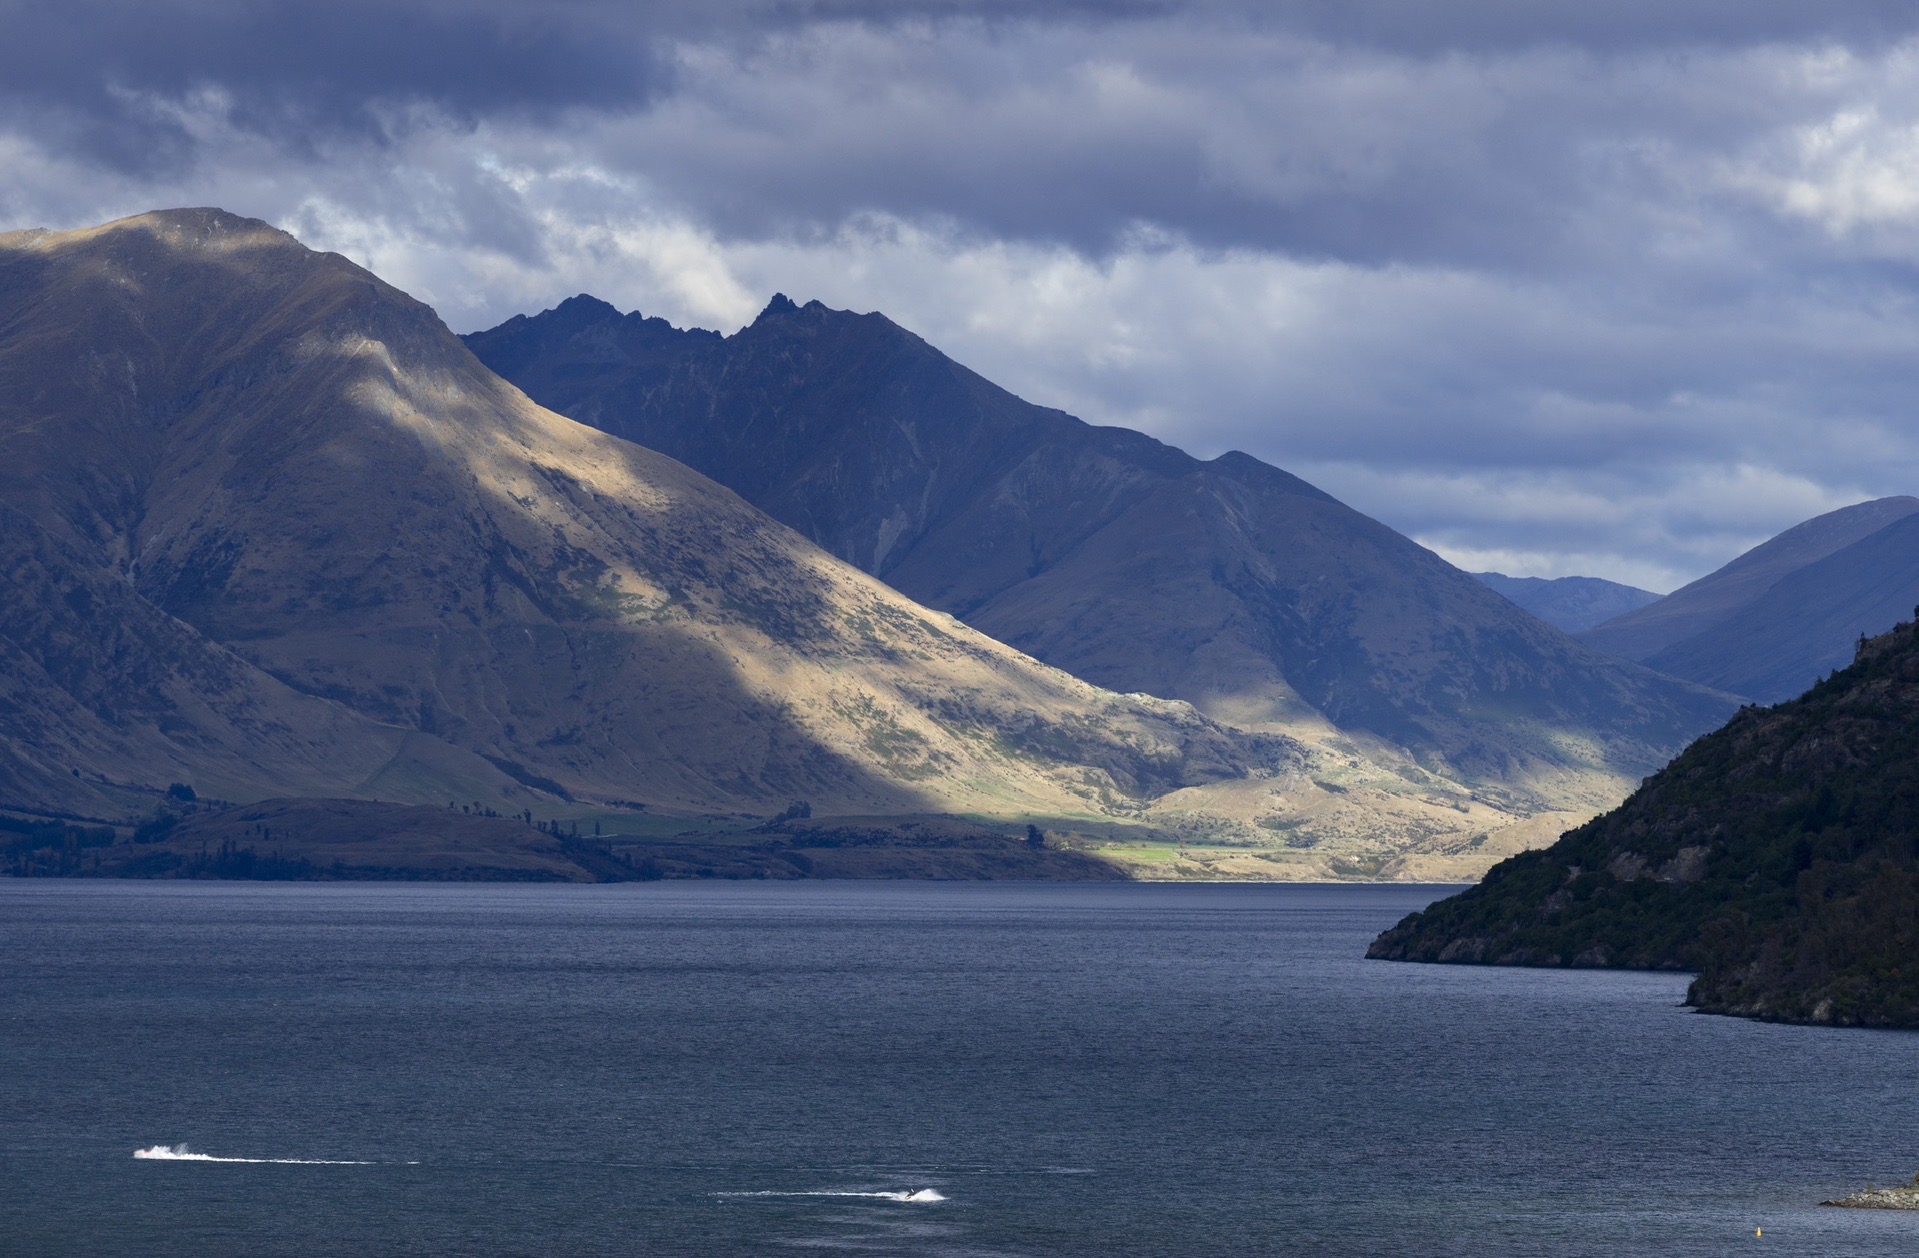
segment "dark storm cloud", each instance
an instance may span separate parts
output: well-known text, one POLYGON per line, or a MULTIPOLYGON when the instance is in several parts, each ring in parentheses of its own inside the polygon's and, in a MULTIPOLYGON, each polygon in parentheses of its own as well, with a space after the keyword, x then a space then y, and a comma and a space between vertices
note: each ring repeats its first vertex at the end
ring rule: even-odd
MULTIPOLYGON (((1849 104, 1858 87, 1847 74, 1823 76, 1805 66, 1806 49, 1771 46, 1633 56, 1546 45, 1508 54, 1416 55, 1304 41, 1295 34, 1138 18, 1096 27, 1073 22, 1006 31, 970 25, 939 31, 832 26, 790 31, 754 44, 706 44, 682 51, 674 93, 602 130, 602 156, 719 232, 742 238, 829 233, 861 212, 948 222, 984 237, 1061 242, 1095 257, 1130 248, 1139 227, 1161 228, 1205 248, 1261 248, 1376 265, 1395 263, 1622 274, 1621 257, 1666 234, 1703 167, 1849 104)), ((1776 259, 1805 252, 1800 223, 1781 223, 1770 208, 1722 202, 1713 212, 1776 259)))
POLYGON ((1005 0, 468 1, 0 0, 0 226, 76 226, 164 204, 226 203, 367 263, 472 329, 584 289, 685 322, 738 326, 776 288, 857 309, 880 309, 1034 400, 1145 429, 1209 455, 1235 446, 1309 474, 1377 516, 1485 566, 1677 580, 1727 558, 1720 551, 1856 495, 1919 490, 1919 354, 1919 5, 1859 1, 1209 0, 1026 4, 1005 0))
POLYGON ((183 0, 24 0, 1 9, 0 98, 104 164, 153 174, 190 167, 208 147, 188 113, 216 109, 226 127, 262 135, 304 158, 341 133, 379 144, 418 122, 408 107, 423 106, 436 125, 533 116, 564 132, 578 116, 638 118, 606 155, 718 230, 746 237, 828 231, 862 211, 950 221, 988 236, 1061 241, 1093 254, 1112 251, 1143 223, 1216 247, 1246 246, 1357 260, 1549 265, 1593 252, 1591 214, 1614 224, 1652 179, 1645 150, 1719 145, 1779 121, 1776 86, 1666 76, 1638 95, 1617 92, 1615 57, 1657 46, 1680 58, 1704 48, 1786 41, 1880 41, 1919 27, 1919 7, 1860 0, 1814 5, 1756 0, 1673 3, 1544 4, 1531 0, 1198 0, 1194 3, 718 0, 709 3, 486 0, 183 0))
POLYGON ((1821 4, 1791 0, 1608 0, 1588 3, 1553 0, 1461 0, 1455 4, 1425 0, 1273 0, 1269 3, 1230 1, 1204 8, 1330 40, 1421 54, 1464 50, 1509 51, 1551 43, 1600 51, 1637 51, 1660 46, 1748 46, 1760 42, 1852 41, 1880 43, 1919 28, 1912 5, 1894 0, 1827 0, 1821 4))
POLYGON ((1620 0, 1605 4, 1543 4, 1533 0, 1194 0, 1189 4, 1148 0, 881 0, 542 0, 161 0, 10 0, 0 6, 0 92, 19 102, 57 104, 100 122, 128 123, 126 93, 175 95, 206 87, 225 88, 256 110, 263 125, 290 119, 308 124, 361 124, 369 102, 428 102, 468 117, 503 109, 642 106, 664 88, 661 46, 676 40, 746 41, 829 23, 889 29, 915 23, 975 23, 999 29, 1048 26, 1093 29, 1165 22, 1218 24, 1417 56, 1560 45, 1602 52, 1651 46, 1835 39, 1881 42, 1919 29, 1919 12, 1908 4, 1839 0, 1817 5, 1779 0, 1716 0, 1683 4, 1620 0))
POLYGON ((243 124, 298 146, 319 134, 342 129, 376 136, 382 129, 375 108, 426 102, 456 117, 579 106, 622 107, 646 101, 661 89, 663 70, 656 43, 685 25, 672 17, 675 6, 528 5, 447 0, 188 0, 180 4, 142 0, 27 0, 1 8, 6 39, 0 41, 0 97, 70 131, 105 161, 152 169, 192 158, 194 143, 162 105, 207 90, 225 94, 243 124))
POLYGON ((1762 42, 1839 41, 1881 43, 1919 29, 1919 14, 1901 0, 1653 0, 1609 0, 1605 3, 1576 3, 1557 0, 877 0, 818 0, 812 3, 769 4, 756 10, 761 20, 850 20, 879 24, 915 19, 969 19, 1006 22, 1117 22, 1175 17, 1231 22, 1254 28, 1288 31, 1317 39, 1422 54, 1467 50, 1508 51, 1551 43, 1614 52, 1675 45, 1744 46, 1762 42))
MULTIPOLYGON (((1700 84, 1677 72, 1623 85, 1618 65, 1554 49, 1491 62, 1454 58, 1421 61, 1367 50, 1342 54, 1294 38, 1130 24, 1092 36, 1075 27, 1030 31, 1015 49, 974 31, 937 41, 896 41, 839 29, 685 67, 688 90, 609 141, 609 154, 721 229, 744 235, 831 227, 860 211, 949 218, 989 236, 1062 241, 1094 254, 1116 249, 1138 225, 1162 226, 1206 247, 1247 246, 1372 262, 1444 260, 1474 265, 1506 259, 1551 266, 1601 248, 1666 172, 1657 158, 1674 146, 1713 148, 1776 125, 1800 104, 1769 81, 1729 92, 1726 73, 1700 84)), ((1733 67, 1727 71, 1762 76, 1765 67, 1733 67)))

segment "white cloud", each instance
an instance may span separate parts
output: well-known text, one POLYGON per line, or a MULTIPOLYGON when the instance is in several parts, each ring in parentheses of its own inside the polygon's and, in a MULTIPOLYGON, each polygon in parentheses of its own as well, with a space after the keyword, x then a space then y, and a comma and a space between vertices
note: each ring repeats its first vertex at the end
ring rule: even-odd
POLYGON ((1707 465, 1660 469, 1653 477, 1584 475, 1564 471, 1434 474, 1382 471, 1354 466, 1312 469, 1316 482, 1354 496, 1398 503, 1414 539, 1468 571, 1493 570, 1516 576, 1593 575, 1665 593, 1802 520, 1874 496, 1858 489, 1834 489, 1774 468, 1707 465), (1459 503, 1474 502, 1474 519, 1460 519, 1459 503))

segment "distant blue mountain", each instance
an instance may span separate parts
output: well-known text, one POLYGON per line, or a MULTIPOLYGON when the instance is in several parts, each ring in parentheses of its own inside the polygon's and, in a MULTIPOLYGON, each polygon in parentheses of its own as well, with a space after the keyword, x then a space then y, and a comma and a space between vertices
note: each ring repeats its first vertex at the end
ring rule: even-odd
POLYGON ((1855 504, 1799 524, 1666 598, 1618 617, 1580 636, 1589 645, 1673 675, 1769 704, 1797 696, 1823 676, 1850 663, 1860 636, 1880 635, 1911 613, 1919 599, 1919 498, 1896 496, 1855 504))
POLYGON ((1770 704, 1796 697, 1821 678, 1852 663, 1860 638, 1875 636, 1913 615, 1919 600, 1919 515, 1908 515, 1845 548, 1785 576, 1758 599, 1710 629, 1650 657, 1649 666, 1770 704))
POLYGON ((1473 573, 1482 582, 1530 614, 1566 632, 1576 634, 1660 600, 1661 596, 1646 590, 1598 578, 1585 577, 1541 578, 1518 578, 1492 572, 1473 573))

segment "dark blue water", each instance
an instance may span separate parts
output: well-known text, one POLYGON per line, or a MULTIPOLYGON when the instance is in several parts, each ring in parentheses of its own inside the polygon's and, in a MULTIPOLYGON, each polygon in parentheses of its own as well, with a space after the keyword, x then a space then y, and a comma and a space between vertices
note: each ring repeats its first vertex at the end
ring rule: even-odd
POLYGON ((1682 977, 1390 965, 1361 959, 1368 938, 1438 893, 1408 888, 707 883, 553 887, 0 882, 0 1252, 39 1255, 579 1254, 732 1255, 816 1250, 951 1255, 1717 1255, 1753 1246, 1820 1255, 1919 1253, 1919 1215, 1818 1209, 1820 1199, 1919 1170, 1919 1035, 1772 1027, 1684 1012, 1682 977), (366 1165, 135 1160, 135 1148, 180 1144, 220 1158, 335 1160, 366 1165), (909 1193, 929 1189, 945 1200, 774 1194, 909 1193))

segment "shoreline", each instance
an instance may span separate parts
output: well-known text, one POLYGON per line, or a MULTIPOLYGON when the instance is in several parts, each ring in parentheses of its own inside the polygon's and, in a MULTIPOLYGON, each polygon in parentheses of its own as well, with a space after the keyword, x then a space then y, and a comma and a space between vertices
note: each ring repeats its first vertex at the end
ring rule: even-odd
POLYGON ((1876 1188, 1870 1185, 1865 1189, 1842 1198, 1820 1202, 1820 1206, 1862 1209, 1919 1210, 1919 1177, 1915 1177, 1915 1181, 1907 1186, 1888 1188, 1876 1188))

